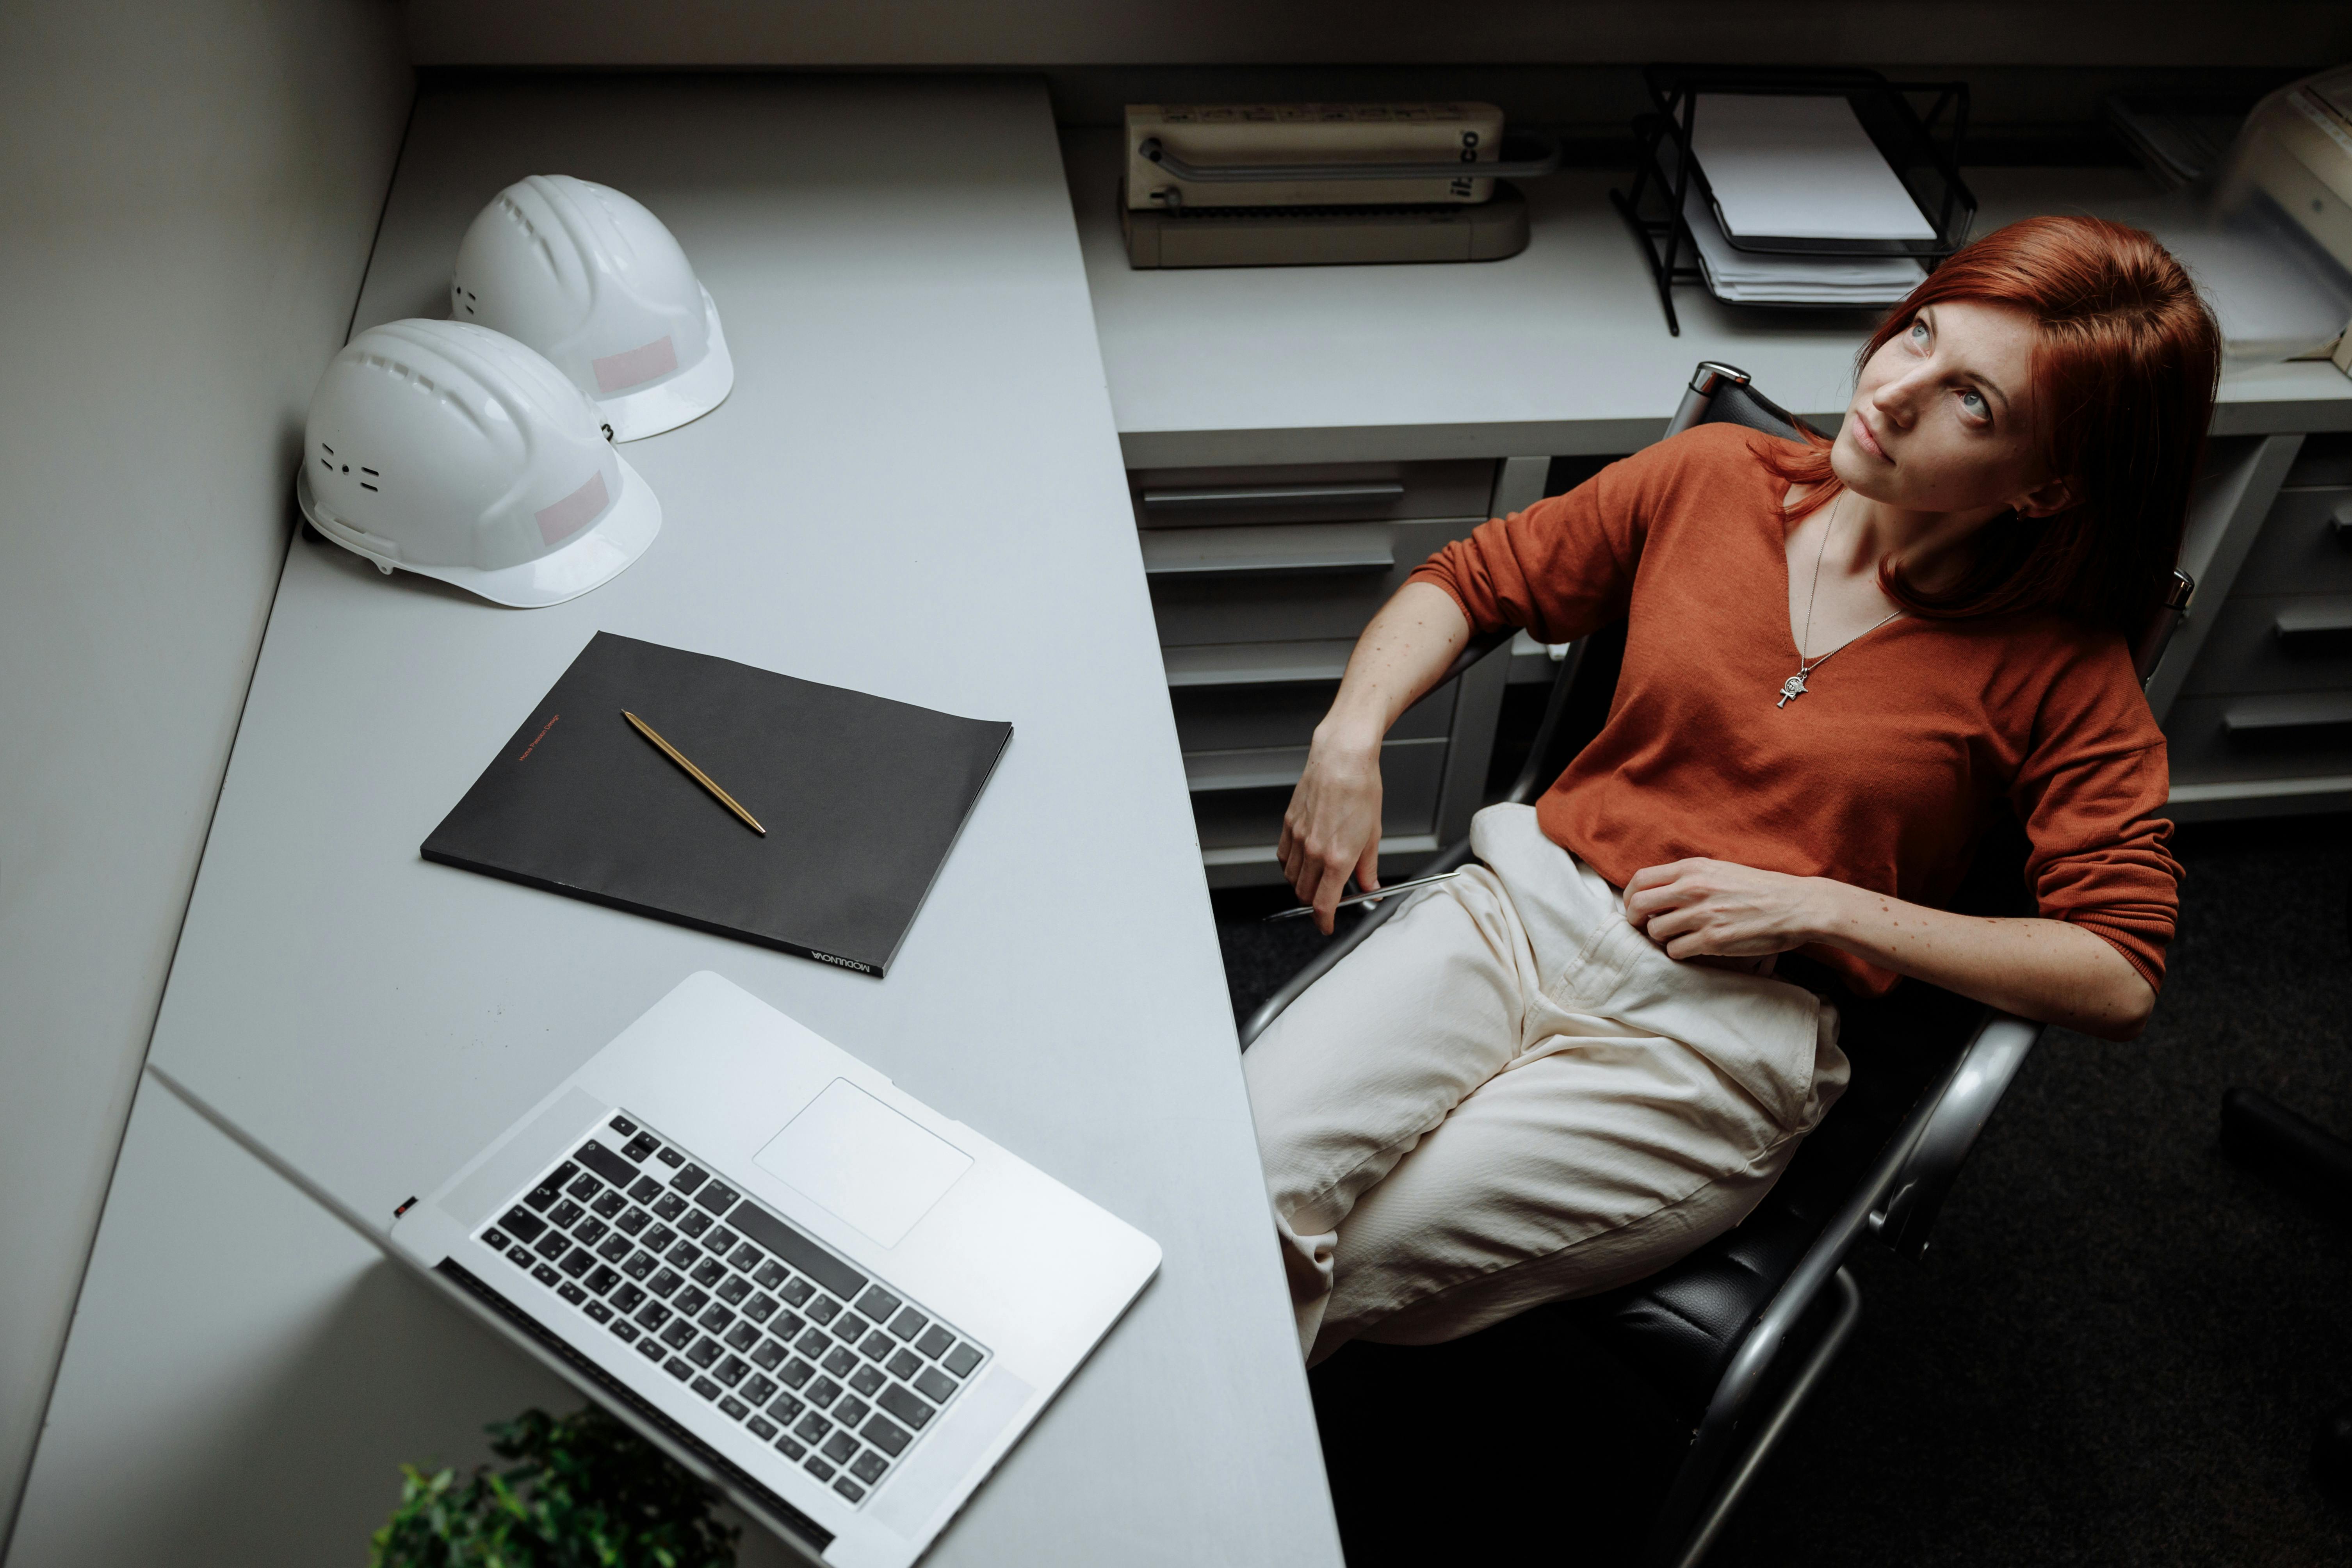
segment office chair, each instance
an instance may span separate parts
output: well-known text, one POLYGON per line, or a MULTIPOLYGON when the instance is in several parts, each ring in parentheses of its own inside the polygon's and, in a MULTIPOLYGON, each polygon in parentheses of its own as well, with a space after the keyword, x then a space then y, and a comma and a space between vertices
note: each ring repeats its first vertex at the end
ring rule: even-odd
MULTIPOLYGON (((1736 1228, 1649 1278, 1613 1291, 1540 1307, 1612 1348, 1693 1424, 1691 1439, 1642 1553, 1645 1568, 1692 1568, 1705 1557, 1780 1437, 1854 1330, 1862 1296, 1845 1259, 1865 1236, 1915 1259, 1927 1249, 1929 1231, 1976 1140, 2040 1037, 2042 1026, 1914 981, 1885 998, 1854 998, 1811 961, 1784 954, 1781 975, 1816 981, 1836 992, 1854 1078, 1836 1109, 1809 1138, 1763 1204, 1736 1228)), ((1574 644, 1554 680, 1526 763, 1502 800, 1523 805, 1543 792, 1605 719, 1625 643, 1622 623, 1574 644)), ((1731 423, 1790 438, 1814 431, 1759 392, 1742 370, 1702 361, 1665 434, 1708 423, 1731 423)), ((2010 821, 1983 845, 1957 907, 1984 913, 2024 913, 2022 831, 2010 821)), ((1240 1033, 1244 1051, 1296 998, 1369 936, 1402 901, 1387 900, 1328 947, 1248 1017, 1240 1033)), ((2182 616, 2194 584, 2178 572, 2165 604, 2133 651, 2144 684, 2182 616)), ((1466 838, 1444 849, 1414 876, 1457 868, 1472 858, 1466 838)), ((1509 632, 1475 639, 1448 673, 1456 675, 1507 641, 1509 632)))

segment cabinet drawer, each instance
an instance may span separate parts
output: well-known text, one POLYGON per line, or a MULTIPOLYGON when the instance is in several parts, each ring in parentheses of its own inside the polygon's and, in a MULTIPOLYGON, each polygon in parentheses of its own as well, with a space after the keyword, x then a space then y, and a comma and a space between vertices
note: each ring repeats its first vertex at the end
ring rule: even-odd
MULTIPOLYGON (((1388 568, 1304 570, 1295 566, 1251 571, 1232 563, 1246 557, 1246 550, 1238 547, 1223 569, 1151 573, 1148 580, 1161 645, 1171 648, 1213 644, 1353 639, 1380 606, 1430 554, 1475 528, 1475 521, 1359 525, 1388 535, 1388 568)), ((1285 527, 1285 539, 1318 531, 1285 527)), ((1210 531, 1184 531, 1188 549, 1196 548, 1189 541, 1210 531)), ((1234 530, 1238 536, 1276 530, 1234 530)))
POLYGON ((2352 693, 2339 690, 2184 698, 2174 704, 2166 722, 2172 782, 2184 784, 2352 773, 2352 693))
POLYGON ((2181 689, 2186 696, 2317 690, 2331 688, 2352 690, 2352 594, 2336 595, 2236 595, 2224 604, 2181 689))
POLYGON ((1387 574, 1396 564, 1392 527, 1379 521, 1315 525, 1284 524, 1244 527, 1168 529, 1147 531, 1139 539, 1148 579, 1321 575, 1387 574))
POLYGON ((1138 527, 1147 530, 1276 523, 1315 523, 1469 517, 1483 521, 1491 498, 1496 466, 1491 459, 1130 470, 1130 492, 1138 527))
POLYGON ((2232 585, 2235 594, 2352 593, 2352 486, 2281 490, 2232 585))
MULTIPOLYGON (((1336 681, 1296 684, 1173 688, 1171 694, 1181 748, 1185 752, 1228 751, 1258 747, 1306 747, 1338 691, 1336 681)), ((1451 727, 1457 683, 1449 681, 1433 690, 1401 716, 1387 736, 1388 741, 1444 739, 1451 727)))
MULTIPOLYGON (((1200 842, 1204 850, 1273 845, 1279 837, 1283 815, 1306 760, 1305 747, 1187 754, 1185 763, 1200 842)), ((1391 742, 1382 747, 1383 837, 1391 837, 1431 832, 1447 747, 1443 740, 1391 742)))

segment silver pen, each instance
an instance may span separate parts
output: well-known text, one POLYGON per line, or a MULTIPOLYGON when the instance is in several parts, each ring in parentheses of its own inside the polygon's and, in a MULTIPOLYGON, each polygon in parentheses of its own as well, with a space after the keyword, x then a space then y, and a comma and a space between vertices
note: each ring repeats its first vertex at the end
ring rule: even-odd
MULTIPOLYGON (((1460 875, 1465 867, 1426 877, 1392 884, 1372 891, 1349 895, 1338 900, 1335 908, 1378 901, 1396 894, 1451 879, 1460 875)), ((1309 905, 1282 910, 1263 918, 1268 921, 1296 918, 1315 913, 1313 907, 1309 905)))

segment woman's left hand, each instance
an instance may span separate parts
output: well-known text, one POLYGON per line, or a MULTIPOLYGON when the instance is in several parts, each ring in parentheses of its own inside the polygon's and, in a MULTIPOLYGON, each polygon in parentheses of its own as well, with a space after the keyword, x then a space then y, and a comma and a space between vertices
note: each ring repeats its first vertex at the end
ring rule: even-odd
POLYGON ((1637 871, 1624 885, 1623 899, 1626 919, 1677 960, 1705 956, 1751 957, 1783 952, 1823 939, 1831 925, 1831 911, 1842 885, 1822 879, 1797 877, 1707 858, 1688 858, 1637 871))

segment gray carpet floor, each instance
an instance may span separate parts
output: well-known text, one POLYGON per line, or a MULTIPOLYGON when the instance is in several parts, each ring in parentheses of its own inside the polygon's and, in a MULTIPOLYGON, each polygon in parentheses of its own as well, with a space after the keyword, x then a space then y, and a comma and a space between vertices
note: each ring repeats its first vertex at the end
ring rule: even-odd
MULTIPOLYGON (((1853 1266, 1865 1293, 1863 1323, 1709 1561, 1725 1568, 1905 1564, 2257 1565, 2352 1563, 2352 1513, 2321 1493, 2306 1468, 2314 1427, 2352 1385, 2352 1232, 2318 1205, 2227 1162, 2217 1148, 2218 1101, 2233 1084, 2262 1089, 2340 1133, 2352 1136, 2352 819, 2334 817, 2184 830, 2177 847, 2189 874, 2168 983, 2150 1030, 2127 1046, 2054 1033, 2035 1055, 1979 1146, 1924 1260, 1910 1264, 1864 1245, 1853 1266)), ((1354 1568, 1402 1561, 1623 1563, 1675 1459, 1679 1438, 1627 1376, 1590 1346, 1513 1336, 1508 1324, 1454 1353, 1352 1346, 1315 1375, 1335 1499, 1354 1568)), ((1293 924, 1257 925, 1274 896, 1223 894, 1219 920, 1238 1015, 1293 970, 1320 939, 1293 924)))

